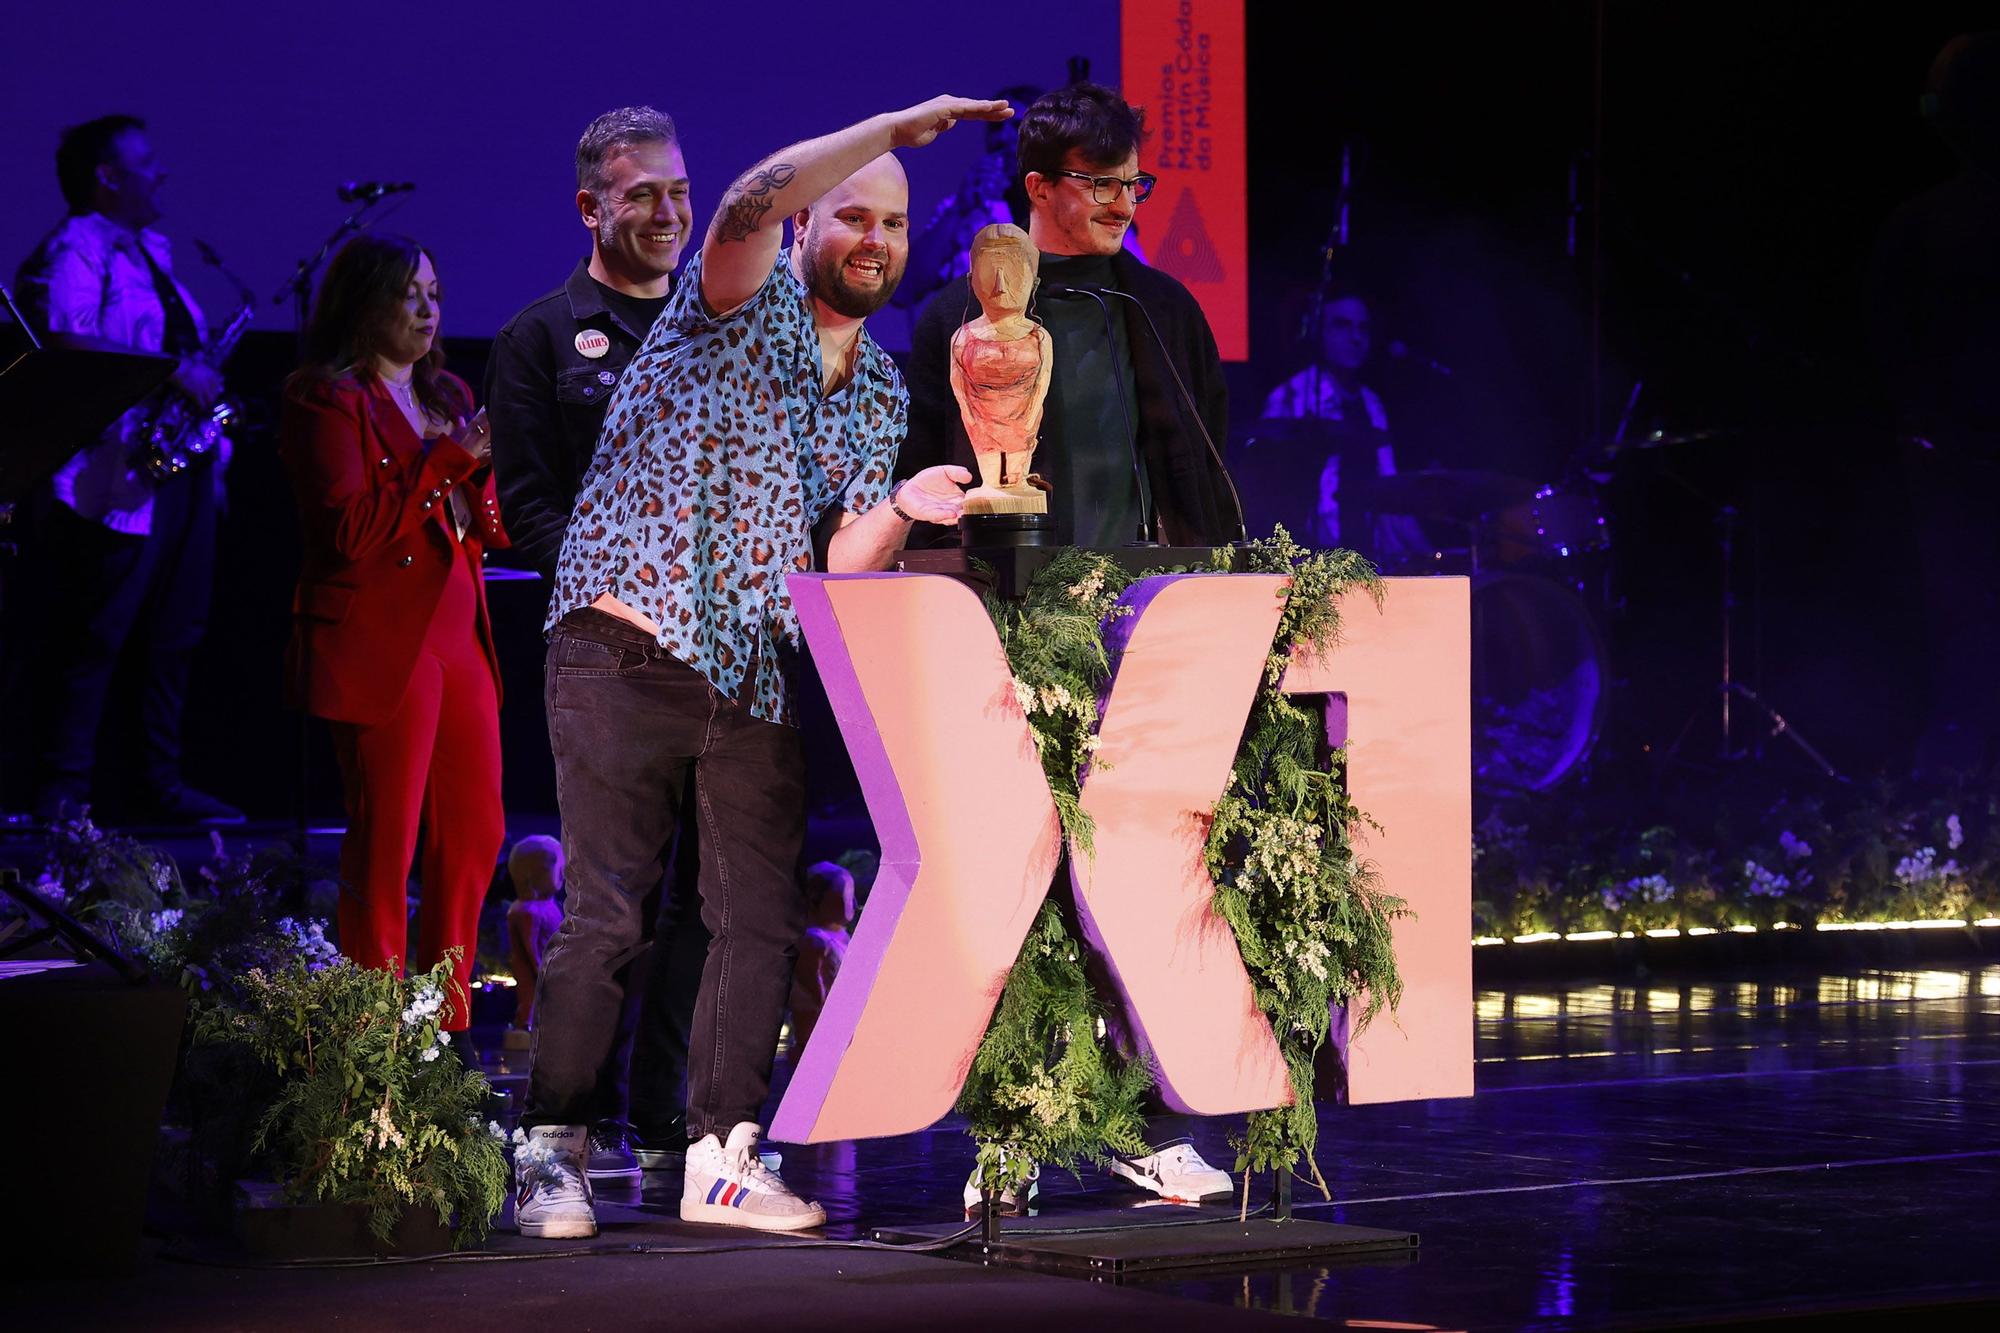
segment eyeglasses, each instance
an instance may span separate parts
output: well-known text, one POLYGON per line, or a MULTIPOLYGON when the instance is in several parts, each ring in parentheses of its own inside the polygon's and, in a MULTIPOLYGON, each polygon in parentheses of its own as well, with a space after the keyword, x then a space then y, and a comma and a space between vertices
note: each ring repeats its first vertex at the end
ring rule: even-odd
POLYGON ((1124 190, 1130 189, 1135 203, 1143 203, 1151 194, 1157 182, 1157 177, 1144 173, 1128 179, 1107 175, 1096 176, 1071 170, 1060 170, 1055 174, 1087 183, 1094 201, 1102 205, 1114 202, 1124 190))

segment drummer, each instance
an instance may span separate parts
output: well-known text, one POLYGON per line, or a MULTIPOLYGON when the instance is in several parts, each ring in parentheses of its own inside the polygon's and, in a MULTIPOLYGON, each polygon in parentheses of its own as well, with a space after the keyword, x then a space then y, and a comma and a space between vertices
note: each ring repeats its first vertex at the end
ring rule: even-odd
MULTIPOLYGON (((1339 426, 1331 432, 1339 446, 1329 451, 1319 474, 1319 497, 1311 532, 1298 534, 1309 546, 1340 546, 1343 536, 1339 499, 1342 455, 1354 460, 1372 459, 1375 475, 1384 478, 1397 473, 1388 416, 1380 396, 1361 380, 1372 351, 1372 312, 1366 299, 1353 289, 1331 288, 1318 305, 1311 338, 1312 362, 1271 390, 1262 414, 1265 419, 1315 420, 1339 426)), ((1417 521, 1405 515, 1377 515, 1368 533, 1345 533, 1348 544, 1364 544, 1364 552, 1380 564, 1392 568, 1408 567, 1428 546, 1417 521)))

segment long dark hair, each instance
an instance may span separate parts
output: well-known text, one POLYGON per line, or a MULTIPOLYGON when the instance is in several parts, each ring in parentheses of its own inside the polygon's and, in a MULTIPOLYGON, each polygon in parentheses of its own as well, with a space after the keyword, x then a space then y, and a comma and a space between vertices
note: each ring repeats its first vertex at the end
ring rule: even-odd
MULTIPOLYGON (((324 380, 354 377, 365 381, 377 377, 375 361, 381 330, 401 305, 420 262, 428 253, 410 237, 384 233, 366 233, 352 238, 335 255, 321 283, 307 331, 304 358, 296 379, 324 380)), ((435 340, 430 351, 413 366, 412 383, 416 398, 428 414, 446 423, 467 414, 471 407, 457 383, 443 376, 444 352, 435 340)))

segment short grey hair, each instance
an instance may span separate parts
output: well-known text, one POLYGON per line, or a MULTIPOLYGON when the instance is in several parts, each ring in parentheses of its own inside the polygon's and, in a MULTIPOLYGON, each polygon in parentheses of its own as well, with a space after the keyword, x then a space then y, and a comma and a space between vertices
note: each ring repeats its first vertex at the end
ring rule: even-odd
POLYGON ((609 185, 605 166, 612 158, 636 145, 651 143, 674 144, 679 139, 672 117, 649 106, 620 107, 600 115, 586 128, 577 145, 576 158, 578 188, 598 198, 609 185))

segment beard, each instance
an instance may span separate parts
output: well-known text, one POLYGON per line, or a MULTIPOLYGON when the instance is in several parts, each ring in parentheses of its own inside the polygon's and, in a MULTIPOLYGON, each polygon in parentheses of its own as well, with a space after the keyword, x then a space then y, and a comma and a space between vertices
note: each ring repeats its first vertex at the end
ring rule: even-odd
POLYGON ((622 245, 618 221, 607 211, 600 214, 597 232, 601 252, 621 256, 636 268, 657 277, 671 273, 677 265, 678 251, 663 260, 648 253, 636 240, 629 246, 622 245))
POLYGON ((880 283, 872 289, 860 288, 849 282, 844 266, 853 249, 836 255, 816 237, 808 234, 804 250, 804 270, 808 292, 842 317, 864 319, 887 305, 902 277, 908 257, 883 256, 884 271, 880 283))

